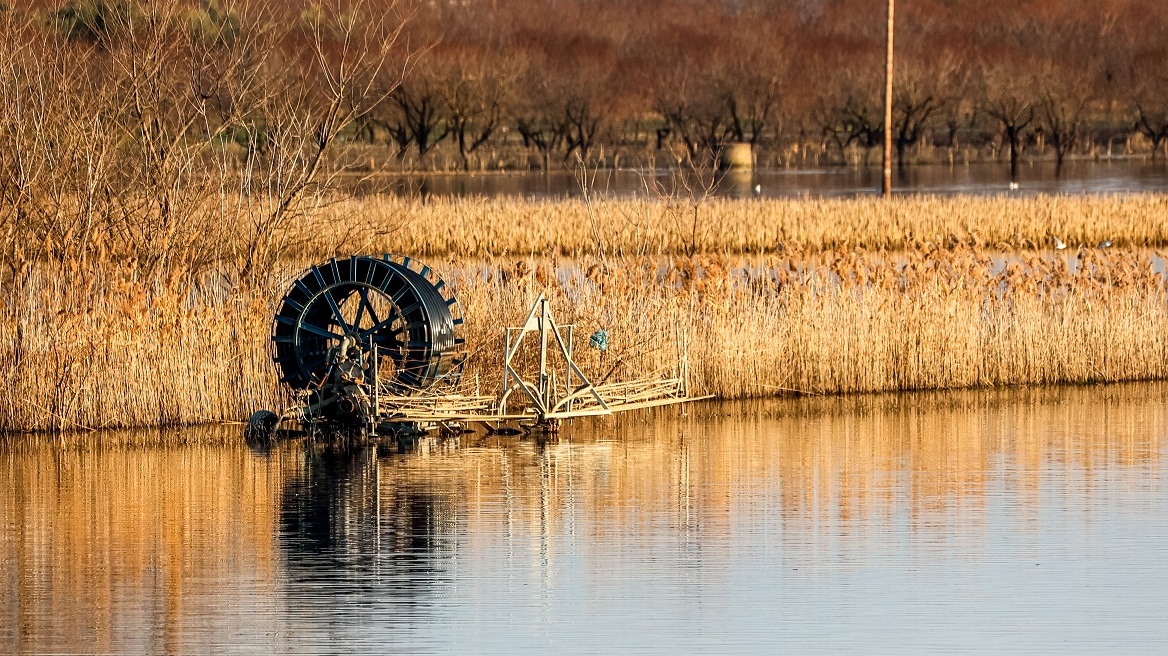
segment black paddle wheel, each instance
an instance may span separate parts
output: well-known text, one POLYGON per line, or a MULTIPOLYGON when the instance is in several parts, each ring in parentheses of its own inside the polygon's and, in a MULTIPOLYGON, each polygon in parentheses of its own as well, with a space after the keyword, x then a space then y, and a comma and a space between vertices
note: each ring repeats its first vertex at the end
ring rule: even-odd
POLYGON ((338 424, 355 426, 372 416, 370 400, 374 394, 413 395, 443 384, 456 384, 466 361, 459 332, 463 321, 459 304, 443 280, 427 267, 407 258, 357 256, 325 262, 303 272, 286 293, 275 316, 272 333, 273 356, 281 381, 294 390, 307 390, 313 397, 311 404, 323 418, 338 424))

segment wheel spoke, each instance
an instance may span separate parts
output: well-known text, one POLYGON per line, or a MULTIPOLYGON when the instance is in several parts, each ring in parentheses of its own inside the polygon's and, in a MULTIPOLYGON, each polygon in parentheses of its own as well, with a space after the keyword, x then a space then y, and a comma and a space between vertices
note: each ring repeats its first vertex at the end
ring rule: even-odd
POLYGON ((388 318, 383 321, 377 322, 371 327, 358 333, 363 337, 368 337, 377 333, 386 328, 390 327, 397 318, 396 308, 394 308, 388 318))
POLYGON ((323 328, 307 323, 301 323, 300 328, 302 330, 326 339, 342 339, 343 335, 335 333, 323 328))
POLYGON ((364 315, 364 311, 367 303, 366 296, 364 289, 360 289, 359 292, 359 299, 353 326, 359 329, 364 315))
POLYGON ((317 355, 303 357, 299 362, 299 365, 302 371, 306 373, 306 377, 311 377, 313 372, 323 365, 327 364, 327 361, 325 357, 317 355))
POLYGON ((367 292, 364 297, 369 314, 373 323, 376 324, 381 322, 372 304, 368 299, 367 292))
POLYGON ((391 334, 384 334, 380 335, 375 335, 370 338, 371 343, 377 344, 380 348, 397 348, 401 346, 401 340, 391 334))
POLYGON ((351 332, 351 328, 344 318, 340 308, 332 294, 330 289, 325 290, 322 294, 334 316, 335 320, 345 333, 351 332))
POLYGON ((367 309, 373 325, 380 323, 375 310, 368 296, 368 290, 362 287, 359 290, 360 301, 357 312, 357 317, 353 324, 355 328, 360 329, 362 320, 367 309))
POLYGON ((380 322, 367 329, 360 331, 360 335, 363 337, 369 337, 375 334, 392 323, 392 318, 385 321, 380 322))

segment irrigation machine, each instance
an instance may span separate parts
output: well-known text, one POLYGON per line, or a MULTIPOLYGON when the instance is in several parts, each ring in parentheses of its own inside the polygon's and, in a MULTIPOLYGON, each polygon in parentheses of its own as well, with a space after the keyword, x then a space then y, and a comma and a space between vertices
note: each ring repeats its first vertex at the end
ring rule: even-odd
MULTIPOLYGON (((573 358, 574 326, 556 322, 547 298, 539 294, 522 325, 503 329, 501 387, 488 394, 480 393, 478 381, 462 376, 469 356, 462 333, 464 321, 460 305, 449 286, 433 270, 413 259, 390 256, 337 258, 309 268, 294 281, 280 303, 272 325, 271 354, 281 382, 296 402, 283 412, 260 411, 251 417, 246 430, 249 440, 266 443, 281 435, 357 439, 414 437, 436 430, 460 433, 481 425, 489 432, 555 432, 564 420, 690 402, 688 365, 683 338, 678 334, 678 358, 672 370, 631 380, 593 383, 573 358)), ((606 349, 603 330, 590 338, 591 346, 606 349)))

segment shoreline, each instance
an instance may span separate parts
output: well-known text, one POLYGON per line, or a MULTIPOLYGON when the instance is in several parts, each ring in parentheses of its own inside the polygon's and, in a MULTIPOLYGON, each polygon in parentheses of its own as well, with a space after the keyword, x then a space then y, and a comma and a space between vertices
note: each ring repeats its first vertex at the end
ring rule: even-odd
MULTIPOLYGON (((643 412, 678 417, 691 417, 704 421, 733 416, 758 419, 787 418, 854 417, 912 407, 917 410, 974 409, 1010 404, 1019 398, 1034 399, 1036 405, 1058 405, 1066 402, 1068 396, 1098 392, 1120 396, 1139 395, 1141 391, 1168 392, 1168 378, 1103 382, 1029 384, 983 387, 928 389, 882 392, 864 392, 818 395, 796 393, 739 399, 701 399, 684 405, 649 409, 643 412)), ((93 429, 43 430, 0 430, 0 444, 9 447, 38 447, 40 438, 51 438, 68 447, 77 447, 91 441, 104 446, 111 445, 133 447, 168 444, 167 432, 213 432, 214 440, 199 439, 198 445, 243 443, 245 422, 237 419, 184 424, 128 426, 93 429), (220 429, 237 431, 225 438, 220 429), (106 438, 117 438, 112 443, 106 438)), ((574 420, 591 424, 641 421, 631 413, 606 417, 586 417, 574 420)))

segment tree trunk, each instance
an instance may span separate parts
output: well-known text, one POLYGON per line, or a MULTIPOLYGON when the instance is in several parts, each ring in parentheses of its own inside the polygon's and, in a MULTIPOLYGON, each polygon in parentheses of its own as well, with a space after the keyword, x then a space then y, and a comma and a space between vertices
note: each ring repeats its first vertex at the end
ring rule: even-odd
POLYGON ((1011 180, 1015 180, 1017 176, 1019 157, 1019 137, 1017 128, 1007 128, 1007 134, 1010 150, 1010 174, 1011 180))

